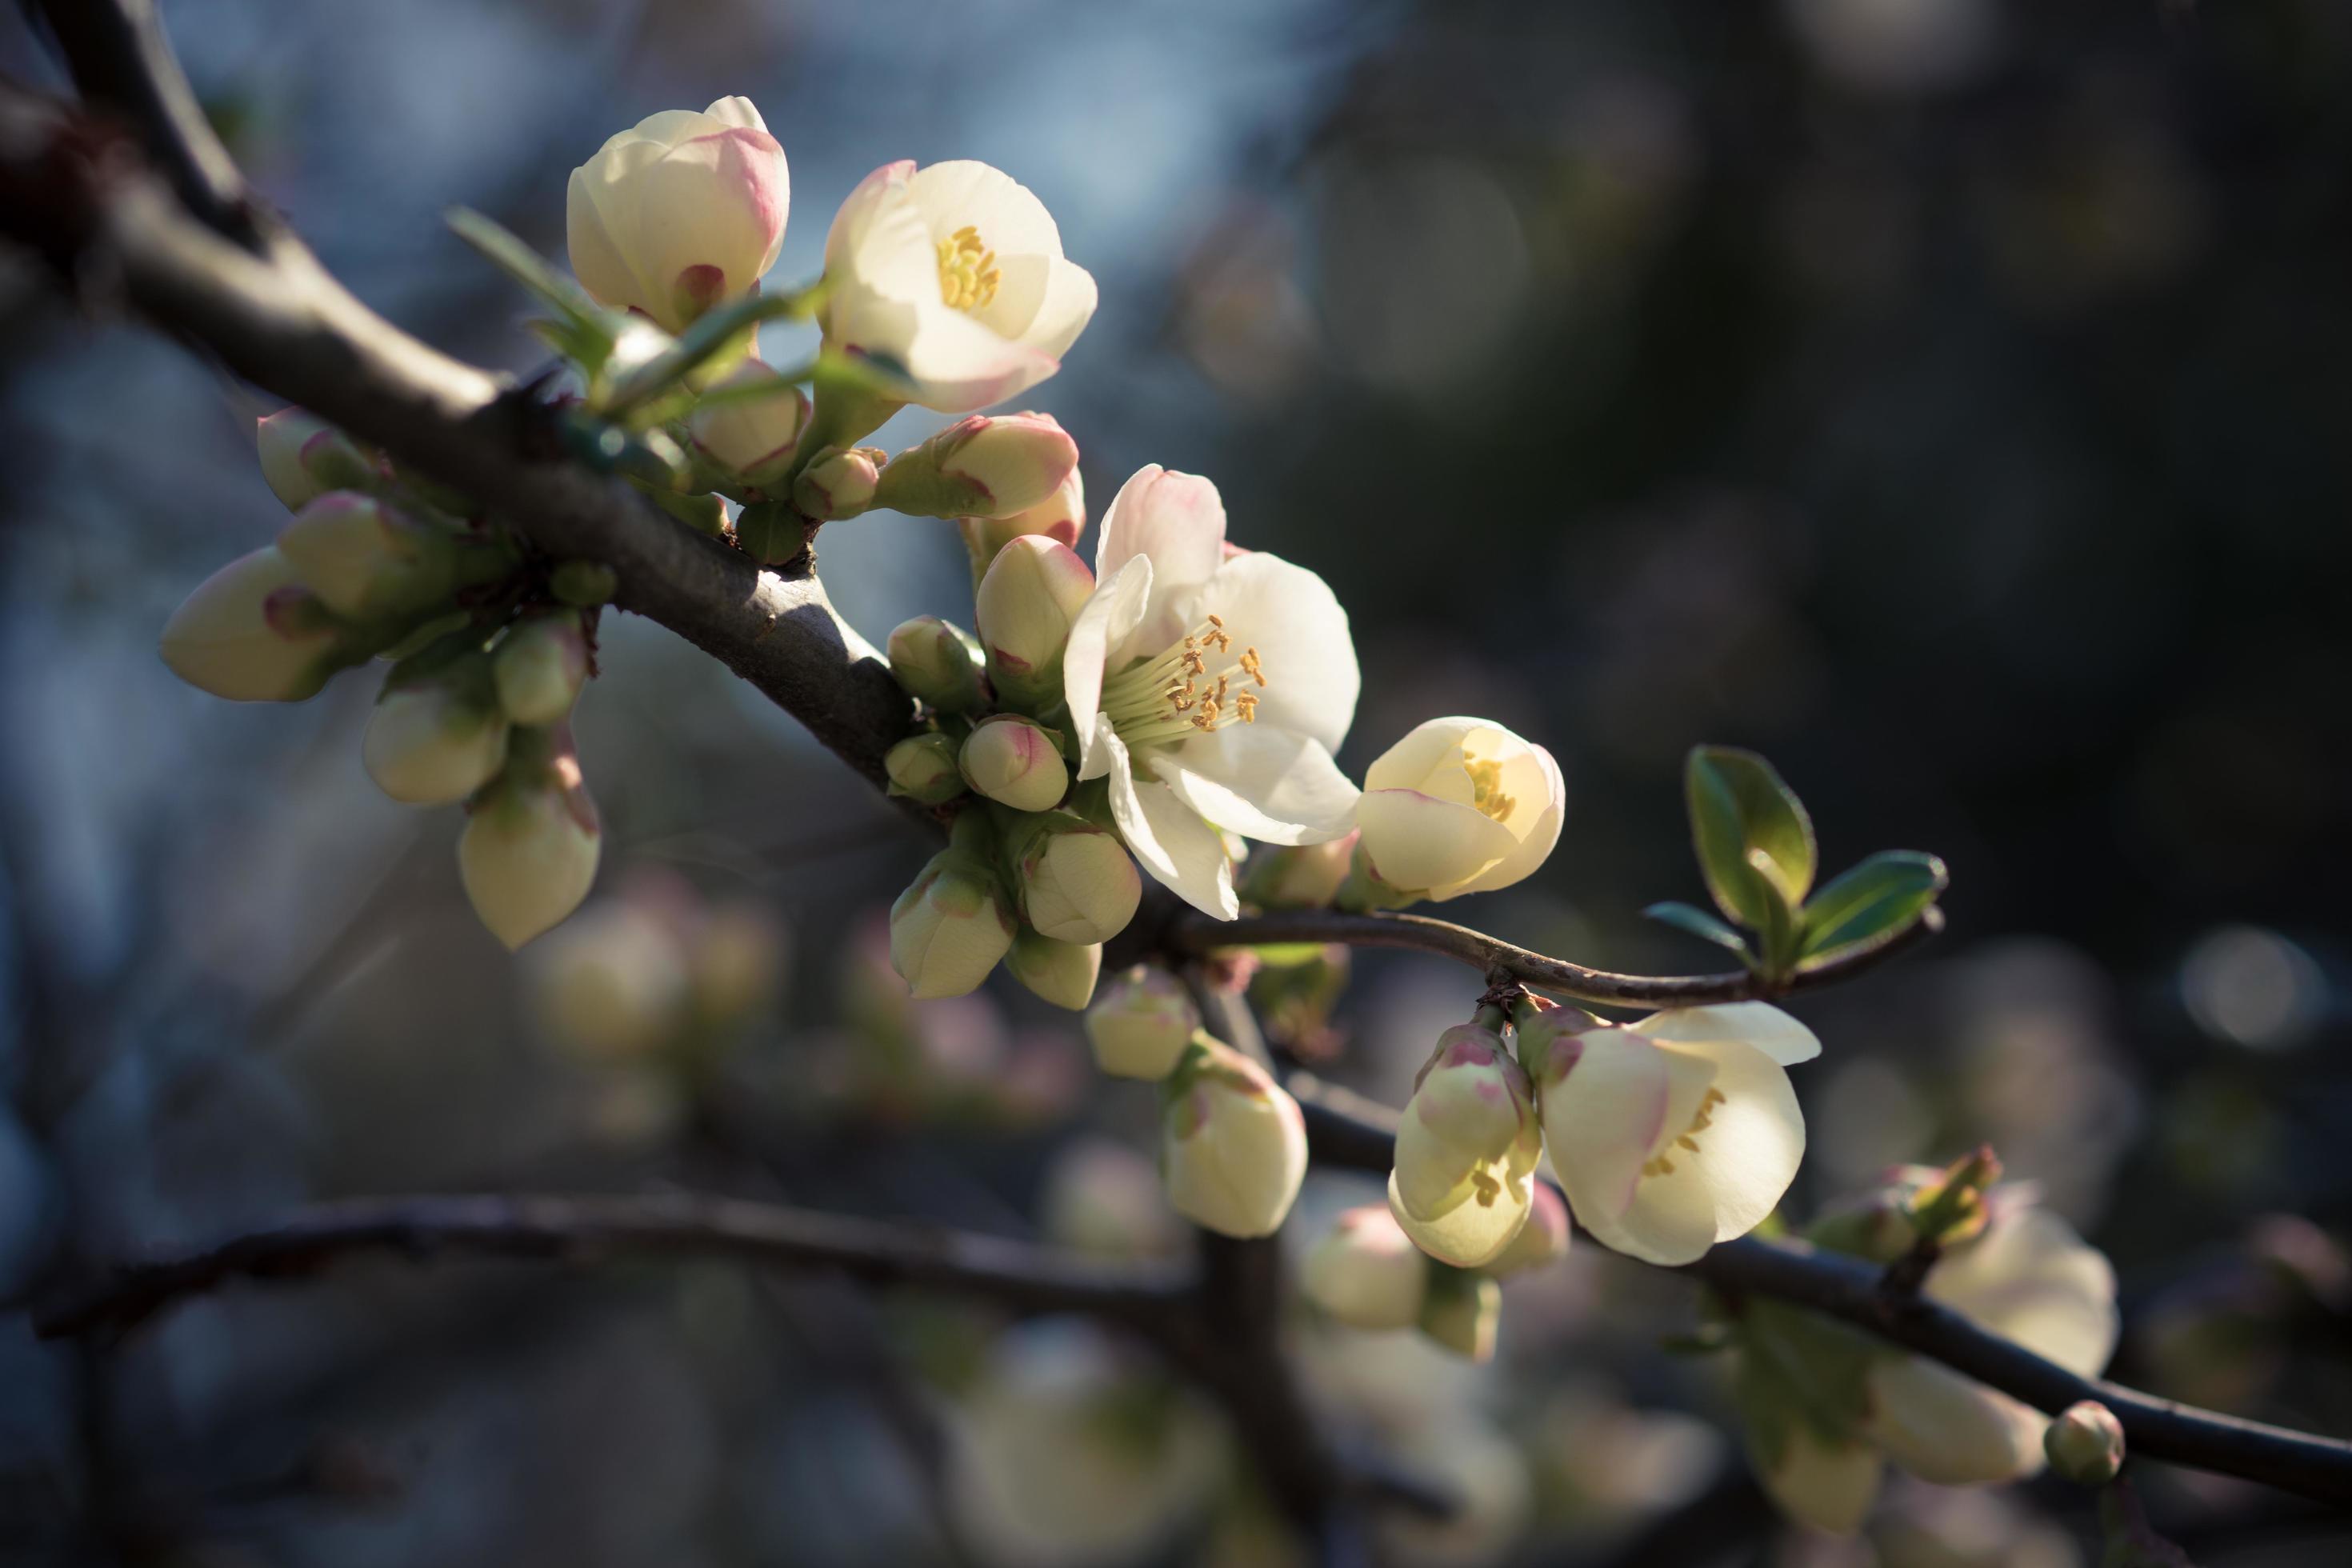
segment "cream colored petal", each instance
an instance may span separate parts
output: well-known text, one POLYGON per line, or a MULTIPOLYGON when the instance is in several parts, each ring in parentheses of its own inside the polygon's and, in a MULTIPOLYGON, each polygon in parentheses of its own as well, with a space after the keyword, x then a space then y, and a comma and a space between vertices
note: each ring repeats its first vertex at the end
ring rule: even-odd
POLYGON ((1855 1531, 1870 1510, 1881 1485, 1884 1463, 1879 1454, 1866 1443, 1824 1444, 1801 1420, 1792 1421, 1782 1457, 1777 1465, 1758 1464, 1759 1480, 1783 1511, 1811 1527, 1844 1536, 1855 1531))
POLYGON ((1097 305, 1097 287, 1090 272, 1067 260, 1056 259, 1052 262, 1042 300, 1024 333, 1024 341, 1034 349, 1057 357, 1063 357, 1092 319, 1097 305))
POLYGON ((1351 723, 1360 688, 1360 673, 1345 610, 1320 575, 1268 552, 1253 551, 1226 560, 1190 603, 1181 595, 1171 598, 1179 621, 1192 626, 1213 613, 1222 616, 1234 646, 1228 657, 1238 658, 1245 649, 1255 649, 1262 663, 1265 684, 1252 688, 1258 700, 1256 722, 1312 737, 1333 753, 1341 746, 1351 723))
POLYGON ((1614 1223, 1633 1200, 1643 1165, 1664 1132, 1672 1089, 1667 1055, 1651 1042, 1625 1030, 1602 1026, 1559 1043, 1554 1051, 1573 1051, 1573 1060, 1565 1076, 1540 1085, 1540 1108, 1547 1148, 1577 1218, 1590 1229, 1614 1223))
POLYGON ((1117 748, 1118 766, 1126 767, 1126 752, 1109 734, 1109 726, 1097 722, 1109 654, 1127 640, 1146 611, 1154 573, 1150 560, 1139 558, 1126 563, 1113 574, 1099 579, 1097 588, 1074 619, 1063 652, 1065 697, 1080 746, 1079 779, 1101 778, 1112 767, 1111 748, 1117 748))
MULTIPOLYGON (((857 269, 854 265, 878 226, 903 220, 912 226, 888 247, 896 255, 930 256, 930 281, 937 288, 936 252, 928 251, 929 234, 919 209, 905 195, 904 185, 916 168, 912 160, 901 160, 880 166, 863 179, 845 197, 828 229, 825 250, 825 270, 836 277, 857 269)), ((874 287, 881 288, 887 280, 877 276, 874 287)))
POLYGON ((724 126, 750 129, 765 132, 767 128, 756 108, 748 98, 737 95, 719 99, 709 104, 704 112, 709 118, 724 126))
POLYGON ((1426 720, 1389 748, 1366 772, 1365 788, 1372 790, 1414 789, 1431 793, 1427 784, 1433 775, 1442 771, 1461 772, 1463 743, 1474 732, 1489 727, 1485 721, 1464 715, 1426 720))
POLYGON ((1694 1008, 1670 1009, 1653 1014, 1632 1026, 1635 1032, 1661 1041, 1728 1040, 1746 1044, 1784 1067, 1811 1059, 1821 1054, 1821 1042, 1809 1027, 1781 1010, 1767 1003, 1737 1003, 1694 1008))
POLYGON ((2084 1243, 2063 1218, 2046 1209, 2032 1208, 1995 1224, 1979 1240, 1954 1250, 1929 1273, 1926 1293, 1980 1325, 2078 1373, 2095 1376, 2112 1355, 2119 1330, 2114 1271, 2105 1257, 2084 1243))
POLYGON ((1868 1431, 1896 1464, 1921 1479, 1942 1485, 1984 1484, 2019 1479, 2042 1468, 2041 1419, 2013 1400, 1940 1365, 1908 1355, 1884 1357, 1870 1367, 1869 1384, 1872 1411, 1868 1431))
POLYGON ((1531 1182, 1526 1179, 1507 1183, 1484 1204, 1474 1192, 1444 1207, 1416 1213, 1403 1199, 1398 1173, 1391 1172, 1389 1189, 1390 1206, 1400 1226, 1418 1247, 1438 1260, 1458 1268, 1479 1268, 1502 1255, 1526 1226, 1531 1206, 1531 1182))
POLYGON ((1470 806, 1451 803, 1409 789, 1377 789, 1365 792, 1356 806, 1362 847, 1380 877, 1398 889, 1426 889, 1439 898, 1480 874, 1513 850, 1514 843, 1507 830, 1470 806))
MULTIPOLYGON (((1547 750, 1530 747, 1531 755, 1540 763, 1538 771, 1548 781, 1548 794, 1539 796, 1519 795, 1513 819, 1507 826, 1520 837, 1513 851, 1461 889, 1465 893, 1490 891, 1519 882, 1541 868, 1556 846, 1563 826, 1565 792, 1557 765, 1547 750), (1530 823, 1525 818, 1531 799, 1544 802, 1530 823)), ((1517 793, 1507 779, 1507 793, 1517 793)))
POLYGON ((1167 608, 1170 599, 1208 582, 1223 561, 1227 516, 1215 485, 1203 477, 1168 470, 1154 463, 1138 469, 1120 489, 1103 518, 1097 540, 1096 571, 1103 579, 1133 558, 1149 558, 1153 567, 1152 596, 1135 636, 1156 654, 1188 629, 1173 622, 1167 608))
POLYGON ((1714 1066, 1711 1088, 1725 1098, 1708 1110, 1709 1126, 1692 1136, 1700 1147, 1693 1163, 1707 1186, 1717 1221, 1715 1241, 1744 1236, 1770 1213, 1787 1191, 1801 1163, 1806 1142, 1803 1119, 1785 1070, 1760 1051, 1738 1042, 1679 1042, 1664 1047, 1670 1058, 1703 1058, 1714 1066))
POLYGON ((968 226, 975 228, 983 242, 1001 256, 1041 255, 1057 258, 1064 254, 1057 226, 1045 205, 1026 187, 992 165, 974 160, 950 160, 919 168, 907 182, 908 191, 923 213, 935 242, 968 226))
POLYGON ((1240 910, 1233 887, 1232 869, 1221 835, 1165 785, 1154 781, 1135 781, 1127 766, 1114 766, 1110 773, 1110 805, 1122 839, 1139 864, 1150 874, 1195 908, 1223 921, 1234 919, 1240 910))
POLYGON ((566 195, 566 237, 569 259, 574 274, 590 295, 603 302, 621 308, 642 293, 642 287, 605 226, 589 190, 586 168, 575 168, 570 176, 566 195))
POLYGON ((1318 742, 1260 725, 1236 724, 1152 757, 1151 772, 1213 825, 1262 842, 1283 845, 1322 843, 1343 837, 1353 825, 1359 792, 1318 742))

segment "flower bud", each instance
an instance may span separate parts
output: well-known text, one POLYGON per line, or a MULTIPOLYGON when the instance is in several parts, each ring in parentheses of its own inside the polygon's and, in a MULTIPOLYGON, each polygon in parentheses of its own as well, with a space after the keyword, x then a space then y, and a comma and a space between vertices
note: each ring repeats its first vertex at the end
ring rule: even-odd
POLYGON ((1077 465, 1076 445, 1049 415, 1023 413, 1006 416, 971 415, 891 459, 882 474, 875 503, 909 515, 941 517, 1007 518, 1046 503, 1077 465))
POLYGON ((1086 1007, 1095 990, 1103 952, 1100 944, 1075 944, 1055 941, 1024 927, 1017 933, 1004 962, 1015 978, 1041 999, 1074 1012, 1086 1007))
POLYGON ((512 951, 562 921, 577 908, 593 882, 602 846, 599 818, 582 775, 568 726, 515 731, 504 773, 469 803, 469 818, 459 846, 460 878, 476 912, 493 934, 512 951))
POLYGON ((1400 1122, 1390 1189, 1390 1205, 1408 1236, 1439 1260, 1465 1268, 1482 1267, 1500 1256, 1523 1226, 1531 1205, 1534 1170, 1543 1150, 1530 1081, 1494 1029, 1474 1023, 1444 1031, 1400 1122))
POLYGON ((1307 1300, 1336 1321, 1363 1330, 1395 1330, 1413 1326, 1419 1320, 1427 1289, 1430 1265, 1384 1205, 1370 1205, 1346 1211, 1306 1256, 1301 1275, 1302 1289, 1307 1300))
POLYGON ((1081 472, 1075 465, 1055 491, 1040 503, 1007 517, 993 519, 969 516, 957 519, 959 531, 969 552, 975 587, 1004 543, 1018 536, 1044 536, 1075 550, 1087 517, 1081 472))
POLYGON ((1169 1208, 1153 1161, 1124 1144, 1095 1136, 1083 1136, 1065 1145, 1045 1173, 1039 1201, 1039 1226, 1046 1240, 1092 1256, 1125 1259, 1168 1256, 1181 1249, 1189 1234, 1169 1208))
POLYGON ((934 858, 893 905, 890 917, 890 954, 893 966, 919 999, 962 995, 975 989, 1010 950, 1016 926, 993 877, 977 858, 950 849, 934 858))
POLYGON ((362 741, 362 762, 369 774, 389 797, 408 805, 440 805, 463 800, 498 774, 506 762, 509 741, 509 723, 497 700, 487 658, 470 655, 420 679, 388 681, 368 722, 362 741))
POLYGON ((671 923, 625 896, 601 900, 531 951, 527 970, 533 1011, 541 1031, 554 1043, 593 1060, 615 1061, 641 1058, 677 1042, 685 1028, 688 1009, 688 976, 677 933, 671 923))
POLYGON ((492 664, 499 703, 514 723, 541 726, 553 724, 568 716, 589 674, 590 653, 583 618, 573 610, 524 619, 508 630, 493 653, 492 664))
POLYGON ((796 443, 809 414, 807 395, 778 371, 757 359, 748 359, 707 390, 706 402, 688 416, 688 430, 695 447, 731 476, 750 486, 765 486, 780 479, 791 464, 796 443))
POLYGON ((714 909, 692 939, 688 961, 696 1013, 705 1025, 722 1028, 736 1025, 769 1005, 779 991, 790 943, 789 931, 765 905, 739 900, 714 909))
POLYGON ((2116 1479, 2126 1456, 2126 1436, 2121 1423, 2109 1408, 2099 1402, 2085 1400, 2072 1405, 2053 1419, 2044 1434, 2044 1451, 2053 1469, 2066 1479, 2086 1487, 2103 1486, 2116 1479))
POLYGON ((950 714, 971 713, 986 700, 975 647, 959 629, 936 616, 923 616, 908 620, 893 630, 886 646, 892 674, 910 695, 941 712, 950 714))
POLYGON ((964 783, 957 763, 957 746, 951 739, 939 732, 928 732, 901 739, 885 755, 885 768, 889 781, 887 793, 894 796, 910 798, 925 805, 938 805, 964 793, 964 783))
POLYGON ((335 489, 365 488, 379 473, 373 455, 339 430, 301 408, 290 407, 257 421, 257 445, 265 479, 289 511, 298 511, 317 497, 335 489))
POLYGON ((1022 702, 1059 696, 1060 660, 1073 621, 1095 589, 1093 574, 1072 550, 1043 536, 1023 536, 1009 542, 995 558, 975 594, 977 630, 1001 691, 1022 702))
POLYGON ((1323 843, 1297 846, 1259 846, 1252 849, 1236 890, 1241 900, 1266 910, 1328 909, 1348 878, 1359 835, 1352 830, 1341 837, 1323 843))
POLYGON ((1487 1276, 1452 1268, 1433 1268, 1428 1270, 1427 1292, 1417 1324, 1430 1339, 1475 1363, 1482 1363, 1493 1358, 1502 1299, 1498 1284, 1487 1276))
POLYGON ((1381 881, 1437 901, 1518 882, 1539 868, 1559 839, 1567 799, 1561 773, 1549 752, 1496 724, 1474 718, 1454 717, 1427 721, 1395 744, 1369 768, 1358 816, 1363 850, 1381 881))
POLYGON ((334 671, 352 660, 341 648, 342 627, 313 593, 299 581, 290 563, 273 546, 251 552, 220 569, 191 593, 168 620, 159 641, 163 660, 178 678, 215 696, 234 700, 298 701, 315 694, 334 671))
POLYGON ((1112 1076, 1156 1081, 1165 1079, 1175 1068, 1202 1023, 1199 1013, 1181 984, 1165 970, 1137 963, 1103 988, 1085 1015, 1084 1028, 1099 1068, 1112 1076))
POLYGON ((1538 1182, 1532 1186, 1528 1221, 1502 1254, 1484 1266, 1484 1271, 1493 1278, 1503 1279, 1555 1263, 1567 1256, 1572 1240, 1572 1229, 1566 1204, 1555 1188, 1538 1182))
POLYGON ((585 560, 565 561, 556 566, 550 577, 551 591, 559 601, 576 607, 592 608, 611 602, 618 589, 617 573, 607 563, 585 560))
POLYGON ((336 614, 354 619, 395 616, 422 609, 446 599, 455 584, 457 542, 446 531, 422 521, 366 494, 338 490, 317 497, 303 507, 280 531, 277 547, 309 587, 336 614))
POLYGON ((784 153, 747 99, 719 100, 702 112, 674 110, 654 115, 610 139, 587 163, 572 172, 567 193, 567 242, 572 268, 591 296, 614 310, 638 310, 674 333, 715 304, 747 294, 774 262, 783 237, 789 202, 789 174, 784 153))
POLYGON ((1242 1238, 1270 1235, 1281 1226, 1298 1193, 1307 1163, 1305 1120, 1297 1103, 1257 1063, 1205 1036, 1197 1037, 1162 1088, 1161 1170, 1172 1206, 1188 1219, 1220 1235, 1242 1238))
POLYGON ((810 517, 821 521, 841 520, 859 515, 876 505, 885 455, 877 447, 845 448, 834 447, 817 456, 794 480, 792 493, 795 505, 810 517))
POLYGON ((1068 814, 1057 812, 1041 820, 1019 843, 1016 861, 1020 900, 1024 917, 1041 934, 1080 944, 1106 942, 1125 929, 1139 906, 1142 891, 1139 873, 1117 837, 1068 814))
POLYGON ((964 780, 978 793, 1018 811, 1045 812, 1058 805, 1069 788, 1068 769, 1053 737, 1032 721, 1015 715, 998 714, 986 719, 975 728, 961 748, 960 762, 964 780))
POLYGON ((760 565, 779 565, 793 560, 807 548, 812 528, 810 521, 787 504, 778 501, 748 503, 740 511, 733 524, 734 541, 740 549, 760 565))

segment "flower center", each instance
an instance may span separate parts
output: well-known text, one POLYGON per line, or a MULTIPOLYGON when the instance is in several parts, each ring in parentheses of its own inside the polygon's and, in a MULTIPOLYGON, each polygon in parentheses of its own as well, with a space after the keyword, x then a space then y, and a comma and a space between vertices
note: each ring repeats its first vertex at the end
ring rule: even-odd
POLYGON ((1212 614, 1159 657, 1140 661, 1104 684, 1102 710, 1129 748, 1181 741, 1216 731, 1236 721, 1253 724, 1259 700, 1255 689, 1269 685, 1255 647, 1228 660, 1234 642, 1221 617, 1212 614), (1212 670, 1213 657, 1220 666, 1212 670))
MULTIPOLYGON (((1716 1106, 1725 1103, 1727 1097, 1719 1090, 1711 1087, 1706 1092, 1698 1109, 1685 1131, 1675 1139, 1673 1146, 1693 1152, 1699 1151, 1697 1134, 1711 1125, 1711 1110, 1716 1106)), ((1642 1173, 1646 1176, 1655 1176, 1673 1173, 1675 1167, 1670 1157, 1671 1148, 1663 1152, 1642 1165, 1642 1173)))
POLYGON ((994 252, 987 247, 973 226, 966 226, 937 243, 939 277, 944 304, 968 313, 989 305, 996 296, 1003 278, 994 252))
POLYGON ((1516 798, 1502 791, 1502 764, 1496 760, 1470 761, 1465 759, 1462 765, 1474 784, 1474 807, 1498 824, 1508 823, 1517 804, 1516 798))

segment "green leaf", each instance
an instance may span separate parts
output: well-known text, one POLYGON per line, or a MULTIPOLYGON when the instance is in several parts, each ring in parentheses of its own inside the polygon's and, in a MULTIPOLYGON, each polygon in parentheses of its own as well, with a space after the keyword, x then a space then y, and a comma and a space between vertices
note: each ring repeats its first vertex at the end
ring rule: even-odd
POLYGON ((1919 852, 1900 850, 1874 854, 1825 886, 1803 909, 1801 958, 1826 962, 1839 952, 1884 937, 1918 919, 1949 884, 1947 868, 1938 857, 1919 852))
POLYGON ((1642 911, 1644 916, 1730 950, 1746 957, 1749 952, 1748 943, 1738 931, 1713 915, 1692 905, 1676 901, 1664 901, 1649 906, 1642 911))
POLYGON ((1817 858, 1811 826, 1801 805, 1764 759, 1752 752, 1728 747, 1694 747, 1686 766, 1685 787, 1695 849, 1711 896, 1723 913, 1762 935, 1762 968, 1770 974, 1783 974, 1795 962, 1798 934, 1796 910, 1811 885, 1817 858))
POLYGON ((563 349, 593 372, 609 352, 617 335, 616 313, 606 310, 571 279, 561 273, 516 235, 478 211, 458 205, 445 212, 445 220, 453 232, 557 314, 566 331, 566 340, 597 351, 586 355, 563 349))
MULTIPOLYGON (((616 416, 675 386, 750 335, 763 321, 793 315, 799 307, 801 293, 751 295, 705 312, 664 351, 626 373, 613 388, 604 404, 604 412, 616 416)), ((794 380, 814 374, 814 365, 793 374, 794 380)))

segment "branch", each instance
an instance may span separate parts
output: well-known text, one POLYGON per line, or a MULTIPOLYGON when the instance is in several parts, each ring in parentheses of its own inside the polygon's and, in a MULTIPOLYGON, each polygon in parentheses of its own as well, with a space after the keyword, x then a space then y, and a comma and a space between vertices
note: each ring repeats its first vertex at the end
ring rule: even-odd
POLYGON ((1190 910, 1172 919, 1162 935, 1165 944, 1182 953, 1203 954, 1222 948, 1265 943, 1323 942, 1413 949, 1454 959, 1490 977, 1506 975, 1522 984, 1595 1005, 1654 1009, 1778 998, 1830 985, 1868 970, 1940 931, 1941 912, 1932 907, 1917 920, 1835 959, 1775 984, 1749 972, 1676 976, 1643 976, 1597 970, 1523 949, 1464 926, 1420 915, 1316 910, 1276 911, 1223 921, 1190 910))
POLYGON ((350 1254, 381 1250, 425 1262, 451 1252, 530 1258, 590 1259, 634 1253, 727 1257, 765 1268, 830 1269, 869 1283, 958 1289, 1028 1312, 1085 1312, 1166 1341, 1190 1289, 1177 1270, 1108 1265, 1019 1242, 976 1234, 828 1215, 739 1199, 680 1194, 677 1195, 431 1196, 350 1200, 310 1207, 277 1225, 194 1251, 119 1268, 89 1289, 36 1312, 35 1328, 45 1339, 125 1331, 183 1298, 212 1291, 236 1278, 276 1281, 308 1275, 350 1254))
MULTIPOLYGON (((1681 1270, 1729 1295, 1768 1296, 1813 1309, 1956 1370, 2050 1415, 2086 1398, 2105 1403, 2124 1424, 2130 1454, 2245 1479, 2337 1506, 2352 1505, 2352 1444, 2206 1411, 2066 1370, 1922 1297, 1895 1297, 1884 1289, 1884 1270, 1860 1259, 1755 1236, 1717 1245, 1681 1270)), ((1397 1113, 1297 1072, 1287 1084, 1307 1116, 1311 1156, 1322 1165, 1385 1174, 1391 1168, 1397 1113)))

